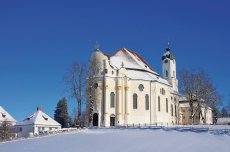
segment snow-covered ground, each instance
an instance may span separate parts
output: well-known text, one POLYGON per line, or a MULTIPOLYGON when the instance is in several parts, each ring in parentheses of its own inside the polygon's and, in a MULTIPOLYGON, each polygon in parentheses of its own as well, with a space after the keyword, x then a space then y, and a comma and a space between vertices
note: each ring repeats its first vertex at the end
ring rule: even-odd
POLYGON ((20 140, 2 143, 0 143, 0 152, 168 152, 166 151, 175 152, 215 152, 219 151, 224 152, 229 152, 230 148, 230 136, 226 135, 215 135, 207 133, 182 132, 174 131, 155 130, 147 129, 127 129, 123 130, 117 129, 92 129, 79 132, 74 132, 66 134, 61 134, 37 138, 20 140))

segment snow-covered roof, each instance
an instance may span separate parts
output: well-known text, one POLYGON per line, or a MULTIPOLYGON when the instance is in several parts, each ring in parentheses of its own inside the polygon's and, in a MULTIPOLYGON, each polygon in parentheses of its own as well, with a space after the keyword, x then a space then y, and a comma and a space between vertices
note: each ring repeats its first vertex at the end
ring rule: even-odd
POLYGON ((0 122, 4 121, 11 122, 16 122, 16 121, 4 108, 0 106, 0 122))
MULTIPOLYGON (((180 107, 190 107, 188 99, 185 95, 180 95, 179 100, 180 107)), ((206 105, 208 109, 211 110, 213 109, 211 107, 206 104, 208 103, 202 102, 205 100, 201 100, 200 104, 201 102, 201 107, 206 107, 206 105)), ((196 101, 193 102, 194 106, 197 106, 198 102, 196 101)))
POLYGON ((155 74, 158 75, 155 71, 153 71, 152 67, 142 58, 136 53, 130 51, 125 48, 122 48, 114 55, 110 57, 110 64, 115 68, 120 69, 122 67, 122 63, 124 68, 136 69, 145 70, 147 71, 155 74))
POLYGON ((167 80, 164 79, 158 76, 151 73, 141 71, 135 70, 127 70, 127 77, 131 78, 132 79, 137 79, 146 80, 151 81, 149 80, 161 82, 162 83, 167 84, 169 85, 167 81, 167 80))
POLYGON ((179 101, 187 101, 187 97, 183 95, 182 94, 179 98, 179 101))
POLYGON ((131 78, 132 79, 137 79, 157 81, 164 84, 169 85, 168 81, 160 77, 158 73, 156 73, 150 65, 140 56, 136 53, 128 50, 126 48, 122 48, 112 56, 110 56, 110 64, 113 68, 118 69, 122 68, 122 67, 126 68, 127 72, 127 77, 131 78))
POLYGON ((218 118, 217 120, 217 124, 226 124, 230 123, 230 117, 225 117, 223 118, 218 118))
POLYGON ((34 114, 28 117, 22 121, 16 124, 17 125, 40 125, 55 126, 60 126, 60 124, 46 114, 41 110, 39 108, 34 114))

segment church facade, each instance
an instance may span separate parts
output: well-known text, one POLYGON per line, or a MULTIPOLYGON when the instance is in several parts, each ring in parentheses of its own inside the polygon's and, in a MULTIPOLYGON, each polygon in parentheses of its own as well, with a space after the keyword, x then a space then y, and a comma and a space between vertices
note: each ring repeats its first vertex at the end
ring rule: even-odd
POLYGON ((113 55, 106 55, 98 48, 96 48, 91 57, 90 62, 99 69, 94 78, 94 95, 93 118, 93 125, 96 126, 106 127, 128 125, 148 125, 152 124, 165 125, 179 124, 179 105, 178 82, 176 75, 176 60, 171 51, 168 47, 162 57, 162 66, 163 78, 138 54, 125 48, 120 49, 113 55))

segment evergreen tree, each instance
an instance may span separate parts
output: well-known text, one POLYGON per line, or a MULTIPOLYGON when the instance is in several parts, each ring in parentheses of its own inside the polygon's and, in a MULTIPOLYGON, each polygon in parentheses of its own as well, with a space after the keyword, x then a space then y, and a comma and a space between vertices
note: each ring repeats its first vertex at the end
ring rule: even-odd
POLYGON ((69 119, 68 110, 68 106, 66 98, 63 98, 60 100, 59 101, 56 108, 54 116, 54 119, 62 125, 62 129, 63 128, 69 127, 69 119))
POLYGON ((0 126, 0 141, 8 140, 10 138, 9 131, 10 126, 9 125, 7 122, 2 122, 2 124, 0 126))

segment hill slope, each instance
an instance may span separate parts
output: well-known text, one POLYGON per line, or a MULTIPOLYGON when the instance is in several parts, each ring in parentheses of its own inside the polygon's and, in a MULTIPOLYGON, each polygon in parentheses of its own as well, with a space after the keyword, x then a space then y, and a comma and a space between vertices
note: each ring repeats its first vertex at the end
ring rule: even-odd
POLYGON ((175 152, 195 152, 193 151, 202 152, 214 152, 218 151, 225 152, 229 152, 230 146, 230 137, 225 135, 214 135, 206 133, 179 132, 175 131, 151 130, 145 130, 133 129, 127 130, 105 129, 96 129, 94 130, 89 130, 67 134, 61 134, 52 136, 30 139, 16 141, 3 143, 0 143, 0 151, 3 152, 69 152, 133 152, 162 152, 160 151, 168 152, 166 151, 175 152))

